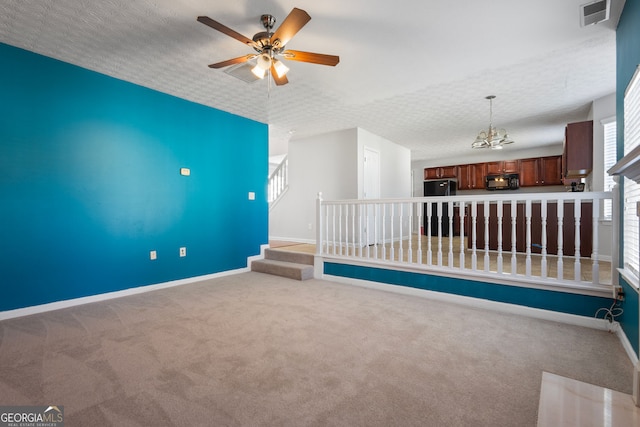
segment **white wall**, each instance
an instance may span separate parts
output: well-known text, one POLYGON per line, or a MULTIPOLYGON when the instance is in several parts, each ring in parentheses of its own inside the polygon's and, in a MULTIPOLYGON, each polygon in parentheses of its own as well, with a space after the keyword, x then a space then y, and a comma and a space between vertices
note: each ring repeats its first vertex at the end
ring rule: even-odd
POLYGON ((593 101, 589 119, 594 120, 593 129, 593 169, 592 174, 587 178, 588 187, 593 191, 604 191, 604 166, 603 162, 604 156, 604 128, 601 121, 612 117, 615 119, 616 111, 616 97, 614 93, 593 101))
POLYGON ((358 129, 358 198, 363 198, 364 166, 364 147, 370 148, 380 152, 380 160, 381 198, 404 198, 411 197, 411 153, 409 149, 392 142, 369 132, 363 129, 358 129))
POLYGON ((289 188, 283 197, 270 211, 269 228, 269 235, 271 239, 314 242, 316 230, 315 225, 315 210, 317 194, 321 191, 324 200, 362 199, 364 171, 364 146, 380 152, 381 198, 410 197, 410 150, 362 129, 354 128, 291 141, 288 148, 289 171, 289 188))
MULTIPOLYGON (((586 181, 590 191, 604 191, 604 128, 601 122, 603 119, 607 119, 616 115, 616 97, 614 93, 593 101, 589 119, 593 119, 593 168, 592 172, 586 181)), ((601 221, 599 225, 599 255, 606 258, 611 256, 612 246, 612 225, 611 221, 601 221)))
POLYGON ((315 241, 315 210, 317 194, 322 191, 324 199, 357 199, 358 180, 356 164, 357 160, 357 129, 350 129, 297 140, 289 142, 288 156, 289 168, 289 189, 271 210, 269 221, 269 235, 271 239, 280 239, 300 241, 315 241))

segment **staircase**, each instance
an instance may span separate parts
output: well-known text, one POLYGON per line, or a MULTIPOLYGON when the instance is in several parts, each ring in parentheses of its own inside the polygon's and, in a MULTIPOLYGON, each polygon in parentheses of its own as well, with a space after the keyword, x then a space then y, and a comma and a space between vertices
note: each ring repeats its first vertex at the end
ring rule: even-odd
POLYGON ((307 280, 313 278, 314 266, 314 255, 300 252, 289 252, 281 250, 265 249, 265 259, 253 261, 251 264, 251 270, 257 272, 271 274, 298 280, 307 280))
POLYGON ((271 210, 288 189, 288 158, 285 156, 281 162, 271 174, 268 179, 268 197, 269 209, 271 210))

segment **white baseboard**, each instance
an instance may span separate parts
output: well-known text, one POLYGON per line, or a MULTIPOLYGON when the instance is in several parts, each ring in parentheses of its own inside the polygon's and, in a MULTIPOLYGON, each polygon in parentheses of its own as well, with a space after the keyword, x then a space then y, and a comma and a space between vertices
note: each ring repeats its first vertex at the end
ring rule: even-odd
POLYGON ((233 275, 250 271, 251 260, 264 258, 264 252, 269 244, 261 245, 261 251, 260 255, 251 256, 247 258, 247 267, 177 280, 156 284, 126 289, 123 290, 60 301, 34 306, 0 312, 0 320, 4 320, 72 307, 75 306, 138 294, 208 280, 233 275))
POLYGON ((639 359, 627 337, 622 328, 616 321, 617 328, 616 326, 615 332, 619 339, 623 347, 634 366, 637 366, 639 359))

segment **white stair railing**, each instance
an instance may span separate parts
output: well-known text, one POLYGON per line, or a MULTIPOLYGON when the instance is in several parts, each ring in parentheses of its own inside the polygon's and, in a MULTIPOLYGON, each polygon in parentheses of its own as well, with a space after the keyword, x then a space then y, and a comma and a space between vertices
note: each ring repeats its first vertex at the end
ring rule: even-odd
POLYGON ((617 260, 617 253, 603 258, 599 255, 601 205, 612 198, 612 192, 573 192, 569 193, 526 193, 492 194, 489 201, 485 194, 475 195, 397 199, 324 201, 319 194, 317 205, 317 218, 316 253, 322 257, 380 264, 395 267, 489 277, 586 289, 606 290, 611 288, 612 259, 617 260))
POLYGON ((270 209, 280 197, 285 193, 288 188, 289 183, 288 180, 288 159, 286 156, 269 177, 268 182, 268 200, 270 209))

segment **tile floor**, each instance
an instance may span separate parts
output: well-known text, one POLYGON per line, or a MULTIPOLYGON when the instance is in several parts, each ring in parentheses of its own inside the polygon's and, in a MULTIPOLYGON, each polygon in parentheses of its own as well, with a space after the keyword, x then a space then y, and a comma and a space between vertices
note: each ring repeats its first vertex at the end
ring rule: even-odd
POLYGON ((609 427, 635 427, 640 426, 640 408, 635 405, 631 395, 604 388, 546 372, 543 372, 538 414, 538 427, 574 426, 589 427, 604 426, 609 427))

